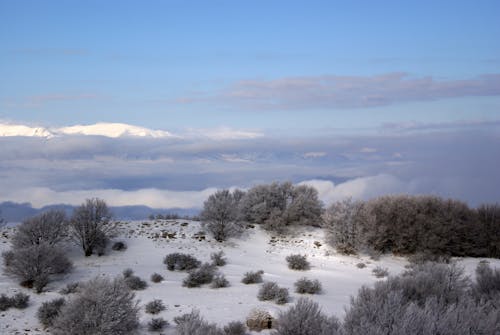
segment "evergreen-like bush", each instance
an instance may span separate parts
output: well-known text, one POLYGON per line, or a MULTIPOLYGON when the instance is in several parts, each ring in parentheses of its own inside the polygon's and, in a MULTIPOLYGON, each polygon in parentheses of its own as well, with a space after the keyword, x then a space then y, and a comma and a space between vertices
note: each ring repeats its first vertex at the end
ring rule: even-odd
POLYGON ((263 281, 262 276, 264 272, 261 270, 254 272, 246 272, 242 280, 242 283, 247 284, 251 284, 260 283, 263 281))
POLYGON ((42 303, 37 312, 37 317, 40 323, 47 327, 50 327, 58 316, 60 312, 62 307, 66 302, 64 298, 57 298, 50 301, 42 303))
POLYGON ((157 273, 153 273, 150 278, 152 282, 157 283, 161 282, 164 278, 163 276, 157 273))
POLYGON ((127 245, 122 241, 116 241, 112 246, 112 250, 119 251, 125 251, 127 249, 127 245))
POLYGON ((133 275, 129 276, 124 279, 125 283, 130 289, 135 290, 144 290, 147 286, 147 282, 141 278, 137 276, 133 275))
POLYGON ((310 269, 310 265, 305 255, 295 254, 294 255, 290 255, 286 257, 286 261, 288 262, 288 266, 290 269, 297 270, 306 270, 310 269))
POLYGON ((166 309, 166 308, 162 301, 158 299, 156 299, 150 302, 145 305, 145 309, 146 313, 153 314, 157 314, 166 309))
POLYGON ((19 292, 20 293, 16 293, 10 300, 11 300, 11 306, 18 309, 24 309, 28 307, 29 303, 29 295, 19 292))
POLYGON ((152 318, 150 322, 148 322, 148 330, 152 332, 158 332, 162 331, 165 327, 167 327, 169 323, 167 321, 160 317, 161 318, 152 318))
POLYGON ((201 262, 191 255, 179 253, 174 253, 167 255, 164 259, 163 263, 166 264, 168 270, 172 271, 176 270, 180 271, 191 270, 197 268, 201 265, 201 262))
POLYGON ((288 289, 279 287, 276 282, 265 282, 260 288, 257 296, 259 300, 265 301, 270 300, 274 300, 278 304, 284 304, 288 302, 289 298, 289 294, 288 289))
POLYGON ((204 263, 200 268, 196 269, 190 271, 187 278, 185 278, 183 282, 183 286, 191 288, 194 287, 198 287, 204 284, 211 283, 214 277, 215 273, 215 267, 208 263, 204 263))
POLYGON ((310 280, 306 278, 301 278, 295 282, 295 292, 301 294, 317 294, 321 292, 322 290, 322 286, 319 280, 310 280))

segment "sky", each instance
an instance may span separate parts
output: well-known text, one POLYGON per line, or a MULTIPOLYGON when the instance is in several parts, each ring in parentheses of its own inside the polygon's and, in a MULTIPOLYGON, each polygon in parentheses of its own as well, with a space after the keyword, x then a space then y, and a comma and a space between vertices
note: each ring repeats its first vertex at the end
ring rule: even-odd
POLYGON ((42 127, 59 134, 52 138, 0 137, 0 201, 27 201, 39 206, 53 202, 77 202, 94 193, 121 204, 145 204, 158 207, 200 207, 205 196, 219 187, 248 187, 260 182, 289 180, 308 183, 318 188, 326 204, 346 196, 365 198, 386 193, 430 193, 461 199, 472 204, 500 201, 500 176, 494 167, 500 166, 500 28, 499 1, 116 1, 0 1, 0 124, 42 127), (104 136, 63 134, 58 129, 78 125, 86 126, 104 122, 119 123, 172 133, 173 137, 157 139, 129 136, 114 138, 104 136))

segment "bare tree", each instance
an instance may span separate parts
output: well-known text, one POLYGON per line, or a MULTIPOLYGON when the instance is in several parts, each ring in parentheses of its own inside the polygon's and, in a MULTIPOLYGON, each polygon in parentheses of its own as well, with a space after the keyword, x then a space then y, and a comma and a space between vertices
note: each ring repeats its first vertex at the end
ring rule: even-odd
POLYGON ((3 219, 2 215, 1 210, 0 211, 0 228, 2 228, 6 223, 7 222, 3 219))
POLYGON ((72 269, 72 265, 62 250, 56 246, 50 245, 46 243, 41 243, 21 248, 16 248, 3 254, 4 259, 5 271, 8 274, 19 279, 22 286, 30 287, 34 287, 39 294, 50 280, 50 275, 66 273, 72 269))
POLYGON ((350 197, 341 201, 335 202, 326 210, 323 216, 324 225, 326 233, 327 242, 334 247, 341 253, 349 254, 353 254, 357 252, 359 236, 357 224, 358 211, 359 211, 362 203, 354 202, 350 197))
POLYGON ((63 306, 58 316, 53 323, 52 333, 56 335, 64 335, 68 334, 79 335, 91 335, 98 334, 102 335, 131 334, 139 326, 139 320, 138 316, 139 310, 138 303, 135 299, 135 294, 128 289, 123 279, 119 278, 112 280, 105 277, 101 278, 98 277, 82 285, 80 290, 75 297, 63 306))
POLYGON ((75 242, 83 248, 86 257, 92 255, 95 249, 103 249, 108 239, 115 230, 115 225, 111 220, 112 215, 105 201, 97 198, 93 198, 91 199, 87 199, 86 202, 74 210, 70 223, 70 235, 75 242))
POLYGON ((230 237, 238 235, 241 231, 241 227, 237 221, 238 211, 238 199, 242 199, 240 192, 231 193, 228 189, 220 190, 210 196, 204 203, 204 208, 201 214, 202 221, 207 224, 207 228, 214 236, 217 241, 221 242, 230 237))
POLYGON ((61 241, 65 237, 67 230, 67 222, 65 212, 58 210, 50 210, 41 214, 40 214, 26 220, 19 226, 17 232, 13 237, 12 244, 14 248, 19 248, 28 247, 33 245, 37 245, 41 243, 46 243, 49 245, 54 245, 61 241))

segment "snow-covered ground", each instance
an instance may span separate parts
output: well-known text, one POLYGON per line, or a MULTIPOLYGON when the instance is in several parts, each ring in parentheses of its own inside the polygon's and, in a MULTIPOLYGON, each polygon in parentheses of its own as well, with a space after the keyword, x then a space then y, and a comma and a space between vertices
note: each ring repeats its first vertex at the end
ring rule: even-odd
MULTIPOLYGON (((191 221, 162 221, 125 222, 120 224, 120 234, 113 241, 125 241, 128 248, 124 251, 109 250, 105 256, 84 257, 80 249, 68 244, 68 254, 74 264, 73 272, 49 284, 41 295, 19 286, 12 278, 0 272, 0 293, 11 295, 21 291, 30 294, 30 306, 25 310, 10 309, 0 313, 0 334, 47 334, 36 318, 36 312, 41 303, 62 296, 57 292, 69 283, 88 280, 96 276, 118 276, 127 268, 133 269, 135 274, 148 281, 148 289, 135 292, 141 307, 153 299, 161 299, 168 308, 158 315, 169 321, 171 325, 162 334, 174 334, 173 318, 197 308, 207 321, 222 325, 235 320, 244 321, 251 310, 256 307, 275 313, 292 305, 301 295, 294 292, 294 282, 301 277, 319 280, 323 286, 323 294, 308 296, 320 304, 325 312, 342 317, 352 295, 363 285, 371 285, 378 279, 373 276, 372 269, 377 266, 386 267, 392 275, 402 272, 407 261, 402 257, 386 256, 375 261, 366 256, 346 256, 338 255, 324 243, 323 231, 316 228, 302 228, 291 237, 283 238, 274 236, 258 227, 247 229, 242 237, 220 244, 208 236, 204 241, 192 237, 202 229, 200 223, 191 221), (223 250, 229 263, 219 269, 231 283, 229 288, 212 289, 208 285, 200 288, 182 288, 182 282, 187 273, 167 271, 162 259, 171 252, 189 253, 202 261, 210 262, 210 253, 223 250), (288 304, 280 306, 272 302, 261 302, 256 297, 260 284, 246 285, 240 282, 245 272, 264 270, 264 281, 276 281, 280 286, 288 288, 292 299, 288 304), (312 266, 309 271, 296 271, 288 269, 285 257, 297 253, 306 255, 312 266), (152 283, 149 276, 157 271, 166 279, 160 283, 152 283), (361 269, 355 265, 362 262, 367 266, 361 269), (175 234, 175 238, 161 237, 167 234, 175 234)), ((15 228, 5 228, 0 234, 0 253, 10 248, 9 239, 15 228)), ((476 264, 482 259, 458 259, 468 275, 473 276, 476 264)), ((153 317, 141 308, 141 334, 149 334, 146 324, 153 317)), ((500 260, 490 260, 493 267, 500 267, 500 260)))

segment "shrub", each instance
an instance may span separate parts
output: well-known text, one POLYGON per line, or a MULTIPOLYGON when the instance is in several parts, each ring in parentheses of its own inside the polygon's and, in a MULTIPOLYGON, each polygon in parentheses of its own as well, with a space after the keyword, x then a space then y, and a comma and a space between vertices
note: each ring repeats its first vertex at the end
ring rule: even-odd
POLYGON ((163 276, 157 273, 153 273, 150 278, 152 282, 157 283, 161 282, 164 278, 163 276))
POLYGON ((265 282, 260 288, 258 294, 258 299, 263 301, 272 300, 273 300, 278 296, 280 289, 276 282, 265 282))
POLYGON ((226 240, 230 237, 238 236, 242 232, 241 223, 237 220, 238 216, 238 201, 229 190, 220 190, 210 196, 204 203, 204 207, 201 216, 202 221, 207 224, 208 231, 212 233, 214 237, 217 241, 222 242, 226 240))
POLYGON ((99 334, 101 335, 130 334, 139 326, 139 307, 134 294, 127 286, 122 278, 117 278, 113 280, 103 277, 98 277, 82 285, 80 291, 68 302, 63 306, 58 317, 54 321, 51 333, 55 335, 64 335, 68 334, 77 335, 99 334))
POLYGON ((64 298, 57 298, 50 301, 42 303, 37 312, 37 317, 40 323, 47 327, 52 326, 53 322, 59 315, 62 307, 66 302, 64 298))
POLYGON ((323 216, 324 226, 326 233, 326 237, 327 243, 336 248, 337 251, 343 254, 354 254, 358 251, 359 237, 359 226, 357 218, 360 216, 358 212, 361 208, 361 203, 352 201, 351 197, 344 200, 333 203, 325 212, 323 216))
POLYGON ((355 265, 360 269, 362 269, 366 267, 366 264, 362 262, 358 263, 355 265))
POLYGON ((216 274, 213 279, 212 281, 211 288, 223 288, 228 287, 230 286, 229 282, 225 277, 223 274, 216 274))
POLYGON ((275 294, 274 299, 275 303, 278 304, 286 304, 289 300, 289 292, 287 288, 278 288, 278 289, 275 294))
POLYGON ((20 293, 16 293, 11 299, 11 306, 18 309, 24 309, 28 307, 29 303, 29 295, 19 292, 20 293))
POLYGON ((162 318, 152 318, 150 322, 148 322, 148 330, 154 332, 158 332, 162 331, 165 327, 167 327, 169 323, 165 320, 162 318))
POLYGON ((224 335, 224 332, 220 329, 214 324, 210 324, 206 321, 200 316, 198 311, 192 311, 191 313, 185 314, 181 316, 174 318, 174 322, 178 325, 176 329, 178 335, 224 335))
POLYGON ((486 263, 478 263, 476 270, 476 282, 473 286, 473 290, 477 297, 483 297, 492 298, 496 294, 500 294, 500 269, 493 269, 486 263))
POLYGON ((417 253, 410 255, 408 258, 409 263, 414 264, 420 265, 425 263, 427 262, 448 263, 450 262, 450 257, 447 255, 441 255, 433 254, 429 252, 417 252, 417 253))
POLYGON ((156 299, 146 304, 145 309, 146 313, 155 314, 157 314, 166 309, 166 308, 162 301, 158 299, 156 299))
POLYGON ((215 274, 215 270, 214 266, 208 263, 204 263, 199 269, 191 270, 187 278, 185 278, 183 282, 183 286, 191 288, 194 287, 198 287, 204 284, 211 283, 213 279, 215 274))
POLYGON ((167 265, 167 269, 171 271, 175 270, 182 271, 187 270, 191 270, 197 268, 201 265, 201 262, 191 255, 179 253, 174 253, 167 255, 164 259, 163 263, 167 265))
POLYGON ((246 328, 244 324, 242 322, 238 321, 233 321, 223 327, 224 333, 226 335, 245 335, 246 333, 246 328))
POLYGON ((29 247, 17 249, 13 249, 11 253, 4 254, 5 272, 19 280, 21 285, 30 288, 34 288, 39 294, 48 283, 51 275, 56 274, 68 273, 72 268, 72 264, 68 259, 63 251, 59 247, 49 245, 45 243, 37 244, 29 247))
POLYGON ((12 307, 12 302, 10 298, 4 294, 1 294, 0 297, 0 311, 4 311, 10 309, 8 308, 12 307))
POLYGON ((372 271, 376 278, 383 278, 387 276, 388 276, 389 273, 387 268, 383 268, 379 266, 376 266, 372 271))
POLYGON ((118 241, 119 242, 115 242, 112 246, 112 250, 119 251, 124 251, 128 248, 127 247, 125 243, 126 242, 118 241))
POLYGON ((64 288, 59 291, 59 293, 65 295, 75 293, 78 291, 79 283, 77 282, 73 282, 75 283, 68 283, 64 288))
POLYGON ((227 262, 225 258, 224 257, 224 252, 222 251, 220 251, 216 253, 212 253, 211 256, 212 264, 216 266, 222 266, 226 265, 227 262))
POLYGON ((147 286, 147 282, 139 277, 134 275, 132 275, 130 276, 125 278, 124 280, 126 285, 132 290, 142 290, 146 288, 147 286))
POLYGON ((122 273, 124 278, 128 278, 132 276, 134 272, 131 268, 124 269, 122 273))
POLYGON ((294 306, 290 307, 287 311, 280 313, 278 320, 278 325, 275 334, 278 335, 334 335, 341 334, 341 323, 334 317, 329 318, 322 313, 317 303, 305 298, 300 298, 294 306))
POLYGON ((319 280, 310 280, 306 278, 301 278, 295 282, 295 292, 301 294, 306 294, 304 293, 313 294, 317 294, 321 292, 322 290, 322 286, 319 280))
POLYGON ((263 281, 262 276, 264 272, 265 271, 260 270, 259 271, 253 272, 246 272, 242 280, 242 283, 247 284, 251 284, 260 283, 263 281))
POLYGON ((290 255, 286 257, 286 261, 288 262, 288 266, 290 269, 297 270, 306 270, 310 269, 310 265, 305 255, 295 254, 294 255, 290 255))

